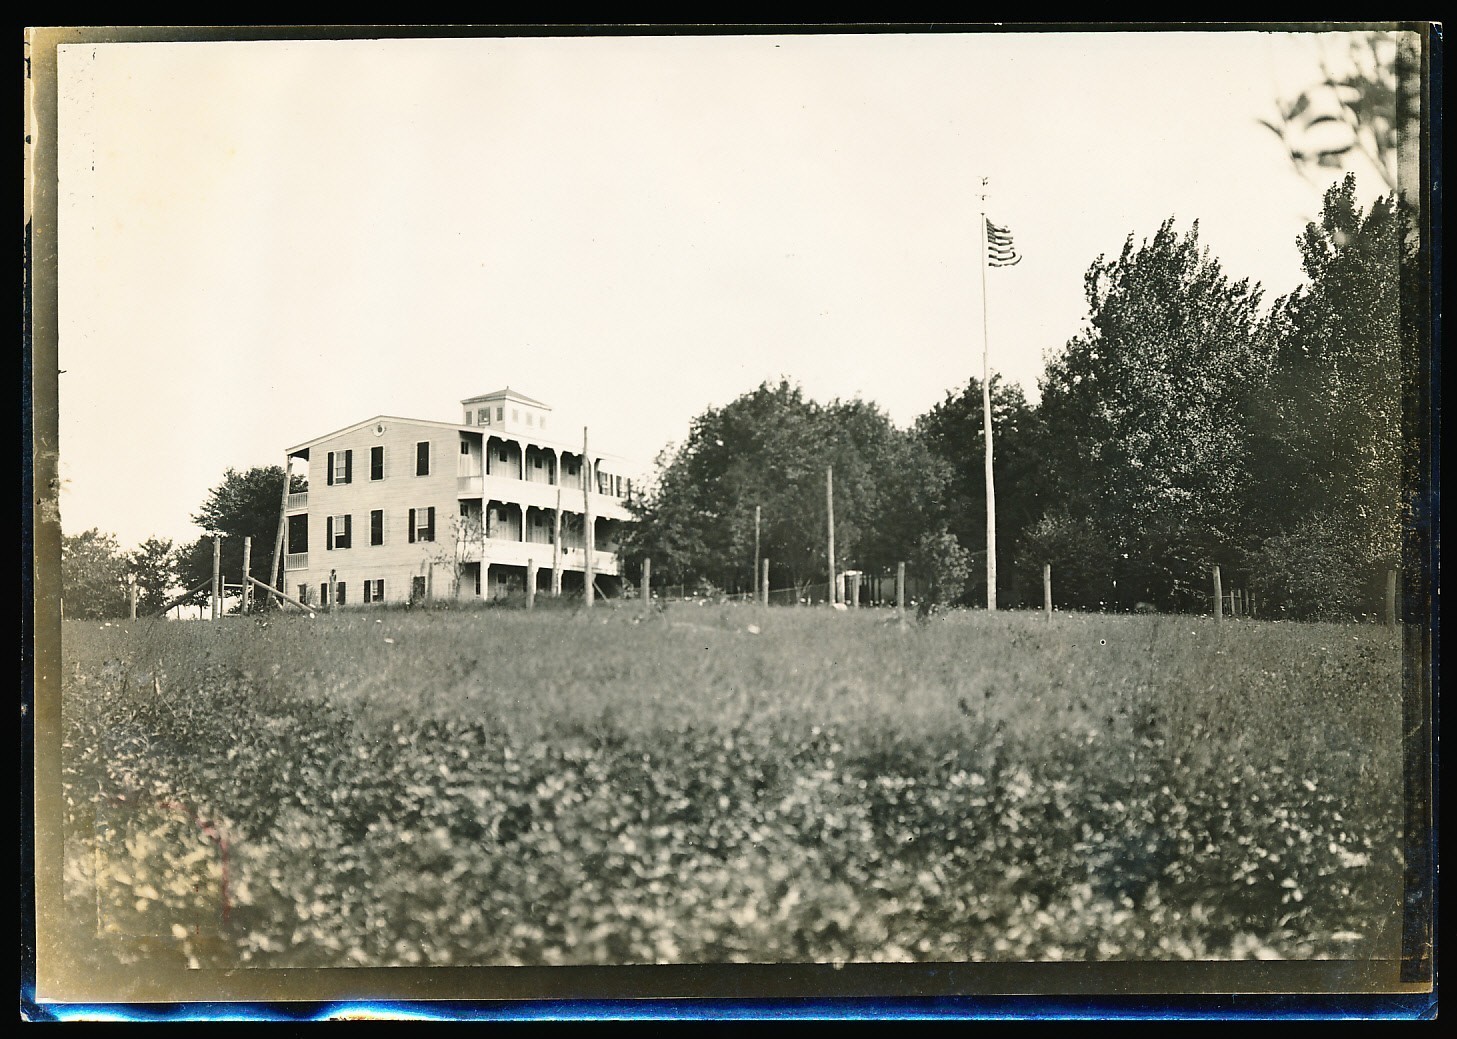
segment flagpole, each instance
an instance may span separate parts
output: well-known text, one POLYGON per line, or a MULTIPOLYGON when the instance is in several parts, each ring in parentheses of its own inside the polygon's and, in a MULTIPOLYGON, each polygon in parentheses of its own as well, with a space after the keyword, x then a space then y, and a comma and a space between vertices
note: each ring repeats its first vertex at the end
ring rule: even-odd
POLYGON ((993 441, 990 384, 988 300, 986 271, 988 263, 987 219, 985 210, 987 178, 983 177, 982 182, 980 225, 981 248, 980 253, 983 329, 983 374, 982 385, 983 407, 983 427, 985 454, 986 542, 987 610, 997 610, 995 495, 993 467, 993 441))

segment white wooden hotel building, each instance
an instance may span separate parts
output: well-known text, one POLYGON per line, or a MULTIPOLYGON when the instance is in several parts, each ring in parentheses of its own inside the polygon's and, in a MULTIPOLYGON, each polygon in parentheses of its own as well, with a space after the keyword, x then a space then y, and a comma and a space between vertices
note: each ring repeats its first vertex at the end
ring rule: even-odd
POLYGON ((430 600, 480 600, 524 592, 528 573, 534 569, 539 592, 583 593, 586 563, 584 519, 589 503, 593 529, 592 570, 599 593, 616 595, 622 583, 616 542, 622 525, 632 518, 624 504, 632 491, 625 460, 594 451, 583 467, 583 429, 557 429, 549 406, 508 388, 463 400, 461 424, 380 415, 287 449, 289 474, 308 476, 308 491, 286 494, 280 525, 284 540, 282 590, 311 605, 345 606, 430 600))

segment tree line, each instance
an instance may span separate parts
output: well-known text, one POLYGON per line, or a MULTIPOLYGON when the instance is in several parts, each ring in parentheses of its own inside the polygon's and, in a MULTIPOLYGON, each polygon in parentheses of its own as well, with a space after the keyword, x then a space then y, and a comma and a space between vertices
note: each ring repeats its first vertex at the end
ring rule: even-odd
MULTIPOLYGON (((264 465, 240 472, 230 467, 190 520, 205 531, 197 540, 177 545, 170 539, 150 537, 135 550, 123 552, 114 536, 94 528, 72 536, 63 534, 61 568, 64 616, 79 619, 121 618, 129 615, 128 576, 134 577, 138 586, 138 616, 157 613, 182 590, 198 587, 212 578, 213 536, 221 537, 221 567, 226 583, 236 583, 242 571, 244 537, 251 538, 254 549, 250 563, 250 575, 271 584, 269 571, 278 523, 284 468, 264 465)), ((210 600, 206 587, 184 600, 184 604, 203 606, 210 600)), ((293 491, 306 490, 308 481, 294 474, 289 487, 293 491)), ((258 609, 268 609, 272 599, 256 597, 258 609)))
MULTIPOLYGON (((1042 566, 1053 565, 1056 602, 1080 609, 1208 610, 1211 566, 1260 598, 1267 616, 1346 617, 1376 610, 1386 570, 1400 565, 1404 488, 1422 445, 1403 434, 1402 403, 1418 399, 1425 311, 1413 215, 1391 195, 1362 211, 1349 175, 1325 194, 1321 214, 1298 239, 1306 283, 1266 307, 1259 285, 1230 276, 1199 240, 1197 223, 1182 233, 1171 218, 1143 240, 1129 234, 1119 253, 1097 257, 1085 274, 1086 317, 1081 329, 1048 361, 1035 405, 1019 389, 992 376, 999 602, 1040 605, 1042 566)), ((705 584, 731 592, 751 590, 755 506, 760 510, 759 552, 771 559, 773 587, 804 587, 827 580, 824 485, 826 466, 834 470, 838 567, 880 574, 907 560, 937 599, 984 603, 985 502, 980 382, 973 377, 902 430, 870 401, 811 402, 788 380, 765 384, 695 419, 685 440, 659 456, 655 481, 634 505, 640 522, 627 536, 629 552, 675 584, 705 584)))
MULTIPOLYGON (((1349 617, 1376 609, 1384 573, 1401 559, 1403 522, 1422 444, 1402 426, 1403 409, 1422 397, 1426 297, 1412 212, 1391 195, 1362 210, 1350 175, 1325 193, 1321 213, 1298 240, 1306 282, 1266 307, 1259 285, 1232 277, 1199 241, 1197 223, 1182 233, 1169 218, 1149 237, 1128 236, 1118 253, 1097 257, 1084 277, 1087 314, 1081 328, 1049 359, 1035 404, 1018 388, 992 375, 999 602, 1040 605, 1042 566, 1053 565, 1055 601, 1063 608, 1207 610, 1211 565, 1259 597, 1268 616, 1349 617)), ((762 385, 695 418, 684 441, 663 449, 652 480, 629 502, 638 520, 622 537, 629 578, 646 558, 662 582, 733 593, 756 589, 755 552, 771 561, 771 587, 804 592, 827 581, 825 471, 833 466, 837 568, 889 575, 904 560, 932 598, 944 602, 985 603, 985 501, 980 381, 970 378, 903 430, 870 400, 811 401, 788 379, 762 385)), ((181 547, 153 538, 129 554, 98 529, 63 538, 63 593, 68 617, 125 615, 127 572, 137 575, 143 612, 211 576, 213 534, 223 535, 223 572, 240 572, 243 536, 254 538, 253 576, 267 581, 284 470, 278 466, 227 472, 192 519, 206 534, 181 547)))

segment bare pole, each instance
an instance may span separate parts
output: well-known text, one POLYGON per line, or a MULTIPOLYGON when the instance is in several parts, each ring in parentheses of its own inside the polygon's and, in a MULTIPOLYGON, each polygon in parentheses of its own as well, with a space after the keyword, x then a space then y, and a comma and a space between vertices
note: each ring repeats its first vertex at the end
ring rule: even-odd
POLYGON ((1220 567, 1216 564, 1212 567, 1214 618, 1217 623, 1223 620, 1223 596, 1220 567))
MULTIPOLYGON (((286 564, 284 559, 285 535, 289 494, 291 481, 290 470, 291 459, 286 455, 285 460, 283 485, 280 506, 280 512, 269 579, 270 586, 275 582, 281 588, 285 582, 282 575, 285 571, 286 564)), ((274 593, 282 598, 281 593, 274 593)))
POLYGON ((643 616, 647 616, 651 608, 651 579, 652 563, 650 557, 644 559, 641 576, 641 589, 640 596, 642 601, 641 612, 643 616))
POLYGON ((1053 616, 1052 583, 1050 563, 1044 563, 1043 572, 1044 605, 1046 620, 1050 622, 1053 616))
POLYGON ((256 585, 268 592, 272 593, 282 601, 299 607, 313 616, 313 609, 306 604, 263 582, 249 576, 245 583, 256 585))
POLYGON ((762 559, 761 598, 763 607, 767 608, 769 605, 770 583, 769 573, 770 567, 770 559, 766 557, 762 559))
POLYGON ((534 559, 528 559, 527 564, 526 593, 526 608, 529 612, 534 610, 535 603, 537 576, 537 568, 534 559))
POLYGON ((242 567, 243 577, 241 592, 241 613, 245 615, 249 612, 251 593, 251 585, 248 580, 250 576, 251 558, 251 536, 245 536, 243 548, 243 563, 242 567))
POLYGON ((993 468, 992 416, 990 387, 988 299, 986 274, 987 266, 987 221, 985 209, 987 178, 982 177, 982 204, 979 223, 983 329, 983 374, 982 385, 983 407, 983 428, 985 452, 986 542, 987 610, 997 609, 995 494, 993 468))
POLYGON ((593 519, 591 505, 592 468, 589 455, 588 438, 588 428, 584 426, 583 437, 583 453, 581 469, 584 501, 584 578, 585 606, 589 608, 594 604, 593 544, 594 538, 593 519))
MULTIPOLYGON (((559 597, 561 592, 560 544, 561 536, 561 489, 558 485, 553 523, 551 593, 553 598, 559 597)), ((560 464, 558 460, 558 479, 560 479, 560 464)))
POLYGON ((221 582, 221 536, 214 535, 213 542, 212 585, 211 598, 211 619, 215 621, 220 618, 222 593, 221 582))
POLYGON ((840 602, 836 568, 833 491, 833 466, 828 466, 826 477, 826 503, 827 513, 829 600, 832 605, 840 602))
POLYGON ((752 572, 753 576, 757 577, 760 567, 760 538, 761 506, 755 505, 754 534, 754 564, 752 572))

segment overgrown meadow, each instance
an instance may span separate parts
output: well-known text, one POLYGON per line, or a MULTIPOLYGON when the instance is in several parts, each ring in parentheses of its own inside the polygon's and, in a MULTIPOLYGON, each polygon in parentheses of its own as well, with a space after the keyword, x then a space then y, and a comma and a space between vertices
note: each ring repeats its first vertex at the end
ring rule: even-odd
POLYGON ((956 613, 897 625, 887 612, 679 605, 641 618, 633 603, 590 611, 386 610, 204 622, 65 623, 64 642, 65 906, 76 952, 103 964, 161 961, 202 967, 1331 957, 1356 959, 1395 955, 1400 890, 1400 646, 1396 631, 1372 626, 1238 622, 1197 617, 956 613))

